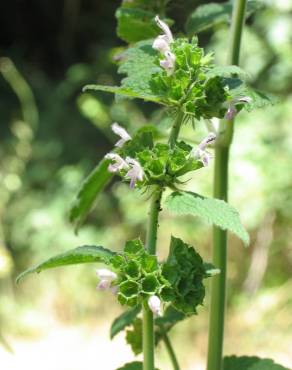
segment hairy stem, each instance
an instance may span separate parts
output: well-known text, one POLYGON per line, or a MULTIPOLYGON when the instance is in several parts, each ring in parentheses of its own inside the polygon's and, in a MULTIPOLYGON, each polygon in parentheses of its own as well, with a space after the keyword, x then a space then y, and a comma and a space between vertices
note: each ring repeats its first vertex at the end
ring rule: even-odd
POLYGON ((173 347, 167 334, 164 332, 162 335, 162 337, 166 347, 168 353, 173 366, 173 369, 176 370, 180 370, 180 369, 177 358, 176 357, 173 347))
MULTIPOLYGON (((143 364, 143 370, 154 370, 154 349, 155 345, 154 336, 154 321, 153 314, 146 303, 143 306, 143 357, 144 355, 143 364)), ((154 190, 151 201, 149 213, 147 233, 146 240, 146 245, 147 251, 151 254, 156 254, 156 246, 158 226, 158 222, 161 203, 161 199, 163 191, 163 188, 157 186, 154 190)), ((171 147, 173 148, 176 142, 180 129, 184 115, 182 112, 179 112, 174 122, 170 135, 169 142, 171 147)))
POLYGON ((172 127, 169 138, 169 144, 172 149, 174 147, 178 137, 181 126, 183 121, 184 115, 184 113, 180 110, 177 114, 176 118, 172 127))
MULTIPOLYGON (((219 275, 212 278, 211 287, 211 296, 210 319, 209 334, 208 355, 207 370, 222 370, 222 365, 224 330, 226 283, 227 251, 227 233, 214 226, 213 233, 213 262, 216 267, 220 269, 221 273, 219 275)), ((218 144, 215 150, 214 192, 214 197, 220 199, 227 201, 228 197, 228 173, 229 151, 233 138, 234 121, 223 121, 221 124, 221 133, 223 130, 223 137, 218 140, 218 144)), ((242 32, 244 23, 246 3, 246 0, 235 0, 234 4, 231 27, 231 36, 230 51, 228 60, 228 64, 238 65, 242 32)))
MULTIPOLYGON (((143 307, 143 353, 144 357, 143 366, 143 370, 154 370, 154 349, 155 345, 154 340, 154 323, 153 314, 146 303, 143 307)), ((148 227, 147 231, 146 244, 147 251, 151 254, 156 254, 156 246, 158 226, 158 220, 160 208, 160 203, 163 189, 157 187, 154 192, 152 196, 150 208, 149 212, 148 227)))

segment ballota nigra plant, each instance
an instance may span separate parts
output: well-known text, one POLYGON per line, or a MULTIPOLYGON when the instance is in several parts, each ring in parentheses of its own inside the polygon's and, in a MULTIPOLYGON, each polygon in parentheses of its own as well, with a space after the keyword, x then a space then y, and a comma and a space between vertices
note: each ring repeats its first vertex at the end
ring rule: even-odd
MULTIPOLYGON (((159 213, 162 207, 178 215, 188 214, 200 217, 222 229, 236 234, 247 245, 250 238, 240 222, 238 212, 223 200, 209 198, 184 189, 184 176, 208 166, 213 155, 207 150, 219 141, 221 133, 216 130, 212 122, 214 118, 230 121, 243 109, 250 110, 266 103, 268 98, 251 89, 242 79, 243 71, 234 65, 223 67, 214 65, 212 53, 205 54, 203 49, 199 47, 197 38, 174 38, 167 23, 156 15, 154 28, 157 38, 137 42, 119 56, 119 72, 127 75, 118 86, 89 85, 83 90, 96 90, 113 93, 119 97, 136 98, 162 105, 173 119, 172 129, 161 140, 157 140, 153 126, 146 125, 131 135, 117 123, 112 123, 112 130, 119 138, 111 152, 106 154, 94 171, 85 181, 71 211, 71 219, 79 226, 97 195, 114 174, 142 194, 147 193, 150 204, 146 240, 138 239, 127 241, 122 251, 115 252, 100 246, 82 246, 56 256, 24 272, 18 277, 18 281, 28 274, 59 266, 93 262, 103 263, 105 267, 97 270, 98 291, 110 290, 127 310, 112 323, 111 338, 126 328, 126 338, 136 355, 143 352, 143 362, 131 362, 118 370, 154 370, 154 348, 160 340, 165 342, 174 369, 180 368, 168 336, 170 329, 179 322, 197 313, 197 307, 202 304, 205 296, 204 280, 220 273, 218 267, 204 261, 196 250, 178 237, 171 236, 168 256, 165 261, 159 261, 156 254, 159 213), (179 139, 181 125, 206 120, 209 131, 197 147, 179 139), (171 190, 166 199, 163 194, 166 188, 171 190)), ((229 357, 224 360, 224 369, 282 369, 269 360, 261 360, 255 357, 229 357)), ((120 9, 120 18, 128 9, 134 18, 141 14, 126 6, 120 9)), ((220 360, 212 370, 220 370, 222 364, 220 360)))

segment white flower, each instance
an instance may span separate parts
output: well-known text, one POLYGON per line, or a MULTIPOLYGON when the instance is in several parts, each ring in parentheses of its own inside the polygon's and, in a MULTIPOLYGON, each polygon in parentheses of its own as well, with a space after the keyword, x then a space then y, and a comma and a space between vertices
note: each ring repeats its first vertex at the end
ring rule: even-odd
POLYGON ((124 144, 124 143, 132 139, 131 137, 126 130, 117 123, 113 123, 111 126, 113 132, 117 135, 121 137, 121 139, 114 145, 121 148, 124 144))
POLYGON ((210 145, 215 142, 216 138, 216 135, 212 132, 210 133, 209 133, 207 137, 202 140, 197 149, 193 149, 190 154, 192 156, 196 159, 201 161, 205 167, 208 166, 208 165, 210 161, 213 157, 211 153, 209 153, 206 149, 207 146, 210 145))
POLYGON ((155 20, 159 28, 163 31, 165 38, 166 42, 169 44, 173 42, 173 36, 169 27, 166 23, 161 20, 160 19, 158 15, 155 18, 155 20))
POLYGON ((159 35, 154 41, 152 47, 162 53, 164 57, 164 59, 160 61, 160 66, 166 70, 168 75, 172 75, 175 65, 175 61, 176 57, 175 56, 170 50, 170 44, 174 41, 173 36, 170 29, 166 23, 160 20, 159 16, 155 16, 155 20, 159 28, 163 31, 163 35, 159 35))
POLYGON ((236 116, 237 112, 236 105, 249 103, 253 100, 251 98, 247 96, 242 96, 244 97, 235 98, 230 101, 227 105, 227 111, 224 118, 227 120, 231 120, 236 116))
POLYGON ((167 50, 164 54, 165 59, 161 60, 160 62, 160 66, 166 70, 168 75, 170 75, 172 74, 174 70, 176 57, 175 56, 172 52, 168 51, 167 50))
POLYGON ((159 51, 163 54, 167 51, 171 50, 170 49, 169 44, 165 35, 159 35, 154 41, 152 45, 152 48, 159 51))
POLYGON ((112 271, 108 269, 97 269, 96 272, 97 276, 102 280, 107 280, 111 282, 117 278, 117 274, 112 271))
POLYGON ((96 273, 100 280, 100 281, 97 286, 97 290, 111 290, 114 294, 114 288, 116 287, 111 287, 111 283, 116 279, 117 279, 117 274, 112 271, 108 269, 100 269, 96 270, 96 273))
POLYGON ((158 296, 154 295, 148 299, 148 305, 150 309, 154 314, 154 315, 158 316, 162 316, 162 306, 161 301, 158 296))
POLYGON ((128 157, 126 159, 126 163, 131 166, 130 170, 126 173, 126 177, 127 175, 130 179, 130 188, 134 188, 137 180, 142 181, 144 176, 144 172, 143 169, 138 161, 132 158, 128 157))
POLYGON ((114 173, 123 169, 127 170, 129 169, 129 165, 126 162, 122 157, 115 153, 109 153, 105 155, 105 158, 110 160, 115 162, 108 165, 108 171, 114 173))

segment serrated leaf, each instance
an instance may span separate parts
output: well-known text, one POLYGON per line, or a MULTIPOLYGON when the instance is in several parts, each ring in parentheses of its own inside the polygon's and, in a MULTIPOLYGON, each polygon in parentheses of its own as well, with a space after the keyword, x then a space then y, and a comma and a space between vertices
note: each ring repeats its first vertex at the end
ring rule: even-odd
POLYGON ((59 267, 70 265, 86 263, 101 262, 108 264, 110 263, 110 259, 115 255, 115 253, 107 249, 100 246, 82 246, 57 255, 37 265, 26 270, 19 275, 16 280, 17 283, 27 275, 31 273, 38 273, 44 270, 59 267))
POLYGON ((104 188, 111 178, 112 178, 113 174, 108 171, 108 166, 110 161, 103 159, 95 168, 89 175, 82 184, 80 189, 76 197, 70 210, 69 218, 71 222, 75 224, 76 232, 81 224, 82 224, 93 205, 98 195, 104 188))
POLYGON ((247 246, 249 243, 249 235, 241 224, 238 212, 231 206, 222 200, 204 197, 204 196, 191 192, 175 191, 166 198, 165 202, 166 208, 177 214, 184 215, 191 214, 189 215, 198 216, 210 223, 212 223, 224 230, 230 231, 238 236, 247 246))
POLYGON ((137 316, 141 310, 141 306, 137 306, 123 313, 118 317, 115 319, 111 326, 110 333, 110 338, 113 339, 117 334, 123 330, 128 326, 132 324, 134 320, 137 316))
POLYGON ((239 67, 235 65, 231 65, 227 66, 216 66, 212 68, 208 69, 207 73, 206 71, 206 76, 209 78, 217 76, 226 77, 232 77, 232 75, 236 75, 244 79, 245 78, 247 77, 247 73, 242 69, 239 67))
POLYGON ((239 357, 235 356, 229 356, 224 358, 223 365, 223 369, 226 370, 289 370, 289 369, 280 365, 275 363, 273 360, 269 359, 264 359, 257 357, 243 356, 239 357))
POLYGON ((97 90, 114 93, 118 95, 130 98, 139 98, 145 100, 163 104, 160 96, 154 94, 150 86, 150 81, 153 74, 160 70, 155 61, 156 60, 157 52, 152 47, 151 41, 141 41, 134 46, 129 48, 123 53, 120 56, 120 65, 118 69, 118 73, 127 75, 121 81, 121 86, 86 85, 83 91, 90 90, 97 90))
POLYGON ((128 43, 137 42, 141 40, 149 39, 155 37, 158 33, 157 27, 154 22, 155 13, 150 12, 142 9, 136 8, 132 8, 120 7, 116 12, 116 17, 118 22, 117 33, 120 38, 128 43))
POLYGON ((142 99, 146 101, 156 102, 157 103, 161 103, 161 99, 157 96, 140 92, 136 92, 130 88, 125 88, 117 86, 109 86, 90 84, 91 85, 86 85, 83 89, 83 91, 93 90, 97 91, 101 91, 108 92, 123 96, 130 98, 137 98, 142 99))
MULTIPOLYGON (((199 6, 189 17, 186 24, 186 33, 191 34, 198 33, 204 31, 221 23, 226 23, 230 21, 232 12, 232 3, 230 2, 220 3, 210 3, 199 6)), ((247 1, 247 16, 249 16, 256 11, 262 8, 262 4, 257 1, 247 1)))
POLYGON ((226 78, 224 81, 229 88, 230 95, 235 98, 246 96, 248 96, 251 98, 251 102, 244 104, 244 108, 248 111, 255 109, 262 108, 270 105, 274 105, 277 101, 275 97, 270 94, 267 94, 260 91, 256 90, 249 86, 247 84, 236 78, 226 78))
POLYGON ((126 331, 126 338, 127 344, 129 344, 134 354, 137 355, 141 353, 142 351, 142 336, 143 338, 142 331, 142 321, 140 318, 136 318, 133 322, 131 328, 126 331))
POLYGON ((149 83, 152 75, 161 69, 156 65, 156 59, 157 53, 152 47, 152 41, 141 41, 134 46, 128 49, 121 55, 122 61, 118 70, 118 73, 124 74, 128 75, 121 82, 122 88, 128 88, 137 93, 149 95, 153 95, 153 93, 149 83))

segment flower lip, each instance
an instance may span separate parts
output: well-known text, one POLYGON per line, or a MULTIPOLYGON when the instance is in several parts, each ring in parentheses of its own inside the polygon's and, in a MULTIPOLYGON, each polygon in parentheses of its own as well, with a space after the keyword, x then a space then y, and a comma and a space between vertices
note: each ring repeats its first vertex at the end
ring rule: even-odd
POLYGON ((111 126, 112 131, 121 138, 115 145, 115 146, 120 147, 122 147, 124 144, 126 142, 132 139, 132 138, 124 128, 119 125, 119 124, 115 122, 111 126))
POLYGON ((131 166, 130 170, 126 173, 126 177, 127 175, 130 179, 130 187, 132 190, 135 186, 137 180, 140 181, 142 181, 144 176, 144 172, 143 169, 138 161, 130 157, 126 157, 126 163, 131 166))
POLYGON ((155 20, 159 28, 163 31, 166 38, 166 40, 168 44, 173 42, 174 41, 172 33, 168 25, 160 19, 158 15, 155 18, 155 20))
POLYGON ((128 170, 129 168, 129 166, 125 160, 120 156, 116 153, 108 153, 105 155, 105 159, 108 159, 115 162, 108 165, 108 171, 114 173, 124 169, 124 170, 128 170))
POLYGON ((161 52, 161 53, 165 53, 165 52, 170 50, 166 35, 159 35, 154 41, 152 45, 152 48, 161 52))
POLYGON ((176 57, 175 56, 172 52, 168 51, 167 50, 164 54, 165 59, 161 60, 160 62, 160 66, 166 70, 168 75, 171 75, 173 71, 174 70, 176 57))

